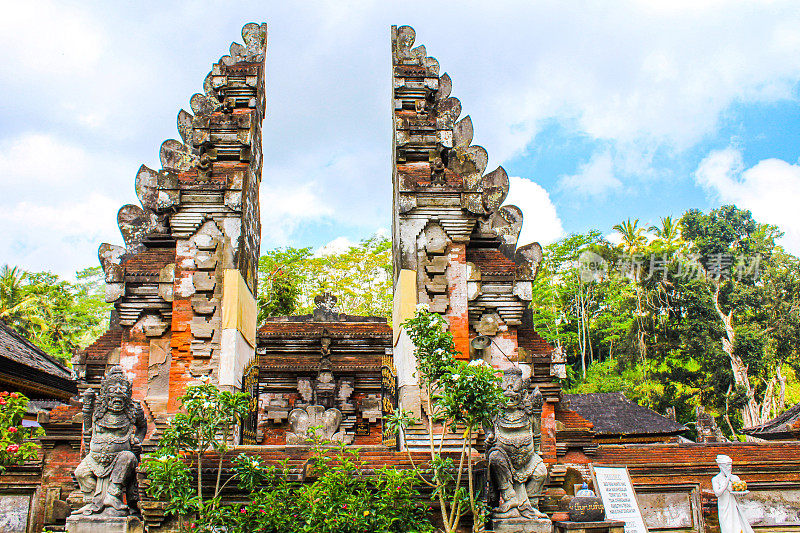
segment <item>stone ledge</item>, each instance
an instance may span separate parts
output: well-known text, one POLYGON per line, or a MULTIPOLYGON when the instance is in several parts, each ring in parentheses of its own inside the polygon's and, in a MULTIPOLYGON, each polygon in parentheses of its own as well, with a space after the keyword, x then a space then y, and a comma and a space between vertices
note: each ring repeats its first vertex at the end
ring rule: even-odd
POLYGON ((552 522, 548 519, 533 519, 518 517, 517 518, 495 519, 492 520, 492 527, 491 531, 494 533, 552 533, 552 522))
POLYGON ((144 533, 144 527, 140 518, 132 516, 121 517, 87 516, 74 515, 67 517, 66 524, 66 533, 144 533))
POLYGON ((605 521, 585 522, 559 521, 553 522, 553 533, 569 532, 576 533, 623 533, 625 528, 625 522, 613 520, 603 520, 605 521))

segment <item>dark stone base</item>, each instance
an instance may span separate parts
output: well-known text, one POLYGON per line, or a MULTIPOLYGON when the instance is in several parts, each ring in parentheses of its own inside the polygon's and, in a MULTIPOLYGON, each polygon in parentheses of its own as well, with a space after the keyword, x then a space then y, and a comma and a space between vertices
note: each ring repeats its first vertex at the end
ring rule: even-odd
POLYGON ((491 520, 492 530, 495 533, 552 533, 552 522, 548 519, 532 519, 521 517, 516 518, 494 519, 491 520))
POLYGON ((126 517, 112 517, 71 515, 66 521, 66 533, 144 533, 144 527, 141 519, 132 516, 126 517))
POLYGON ((625 522, 613 520, 603 520, 605 521, 588 522, 554 521, 552 530, 554 533, 624 533, 625 526, 625 522))

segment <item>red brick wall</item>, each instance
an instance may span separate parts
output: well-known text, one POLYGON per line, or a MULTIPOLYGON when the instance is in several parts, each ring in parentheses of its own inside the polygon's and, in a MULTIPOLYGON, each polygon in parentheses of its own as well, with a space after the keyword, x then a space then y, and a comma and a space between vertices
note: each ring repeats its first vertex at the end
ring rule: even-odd
POLYGON ((449 266, 446 272, 448 284, 448 296, 450 303, 446 317, 448 321, 459 359, 469 360, 469 330, 466 285, 467 278, 466 265, 466 246, 462 243, 452 243, 448 248, 449 266))
POLYGON ((147 392, 147 373, 148 369, 150 344, 141 327, 138 325, 126 330, 123 336, 122 347, 120 355, 120 365, 131 380, 133 387, 133 398, 140 401, 145 399, 147 392))

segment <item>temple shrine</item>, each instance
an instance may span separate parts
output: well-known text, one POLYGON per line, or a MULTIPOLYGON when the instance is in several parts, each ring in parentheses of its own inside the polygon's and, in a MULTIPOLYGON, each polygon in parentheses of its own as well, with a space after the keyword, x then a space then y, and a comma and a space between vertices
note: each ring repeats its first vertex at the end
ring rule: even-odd
MULTIPOLYGON (((552 517, 564 495, 573 495, 584 481, 591 482, 590 464, 628 467, 648 529, 665 533, 716 532, 716 498, 710 488, 718 454, 729 456, 749 481, 753 513, 762 512, 755 531, 800 531, 800 441, 768 443, 687 442, 680 423, 614 396, 563 395, 559 379, 566 376, 565 357, 535 332, 531 314, 532 285, 543 253, 540 244, 517 242, 524 218, 520 209, 505 203, 510 181, 502 166, 487 172, 488 151, 473 143, 473 123, 454 94, 458 88, 407 26, 391 27, 387 50, 392 56, 392 185, 392 222, 394 297, 391 325, 385 318, 347 315, 338 309, 335 294, 319 294, 312 315, 272 317, 257 324, 256 293, 261 230, 259 197, 262 169, 261 123, 266 117, 265 73, 267 24, 249 23, 242 30, 242 43, 232 43, 176 116, 179 139, 164 140, 159 149, 161 169, 142 166, 133 174, 139 205, 124 205, 117 216, 123 244, 101 244, 98 255, 106 280, 106 301, 114 304, 109 330, 74 358, 75 381, 65 385, 56 379, 65 370, 52 368, 52 392, 64 402, 38 417, 45 432, 42 461, 0 475, 0 499, 11 493, 27 502, 25 531, 64 530, 67 516, 82 505, 72 474, 91 445, 81 432, 86 420, 76 391, 99 390, 109 369, 120 367, 132 384, 132 398, 140 404, 149 429, 140 446, 147 453, 180 407, 178 398, 190 384, 208 381, 223 389, 250 392, 251 414, 243 421, 232 443, 273 463, 284 460, 300 472, 308 456, 305 430, 319 420, 330 440, 361 448, 367 464, 409 468, 409 456, 421 461, 428 437, 425 424, 409 428, 405 450, 395 436, 384 431, 384 417, 398 407, 427 420, 411 339, 400 325, 423 303, 445 318, 463 360, 482 360, 500 372, 518 369, 524 395, 535 394, 541 419, 541 459, 546 470, 538 511, 552 517)), ((147 531, 172 531, 162 503, 143 495, 140 506, 147 531)), ((796 408, 783 420, 753 430, 753 434, 797 437, 796 408)), ((463 434, 447 434, 444 451, 460 449, 463 434)), ((471 443, 478 456, 484 452, 484 434, 471 443)))

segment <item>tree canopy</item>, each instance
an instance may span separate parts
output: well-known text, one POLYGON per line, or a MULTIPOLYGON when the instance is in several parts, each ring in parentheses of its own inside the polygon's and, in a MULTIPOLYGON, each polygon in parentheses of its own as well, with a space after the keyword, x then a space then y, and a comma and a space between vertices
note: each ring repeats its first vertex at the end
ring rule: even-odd
POLYGON ((0 319, 50 354, 65 362, 70 362, 74 350, 87 346, 107 328, 111 306, 104 301, 104 285, 102 271, 99 266, 85 269, 76 273, 76 282, 69 282, 50 272, 30 272, 6 265, 0 268, 0 319))
POLYGON ((392 284, 391 243, 387 238, 375 235, 343 251, 325 254, 316 254, 309 248, 279 248, 264 253, 259 262, 259 319, 263 321, 266 317, 288 314, 305 314, 313 311, 315 295, 328 291, 337 297, 340 310, 349 314, 390 317, 392 305, 392 284))
POLYGON ((534 288, 533 311, 538 332, 567 354, 570 370, 566 385, 573 392, 624 391, 632 400, 661 412, 674 406, 680 423, 694 422, 696 407, 702 406, 720 418, 720 426, 729 434, 736 434, 742 427, 763 423, 799 399, 800 386, 795 376, 800 367, 797 341, 800 330, 800 261, 775 243, 782 234, 778 228, 754 220, 751 213, 733 206, 724 206, 707 214, 690 209, 677 221, 665 216, 660 225, 644 230, 638 220, 627 220, 615 226, 620 242, 615 246, 595 231, 566 237, 545 248, 545 258, 534 288))

